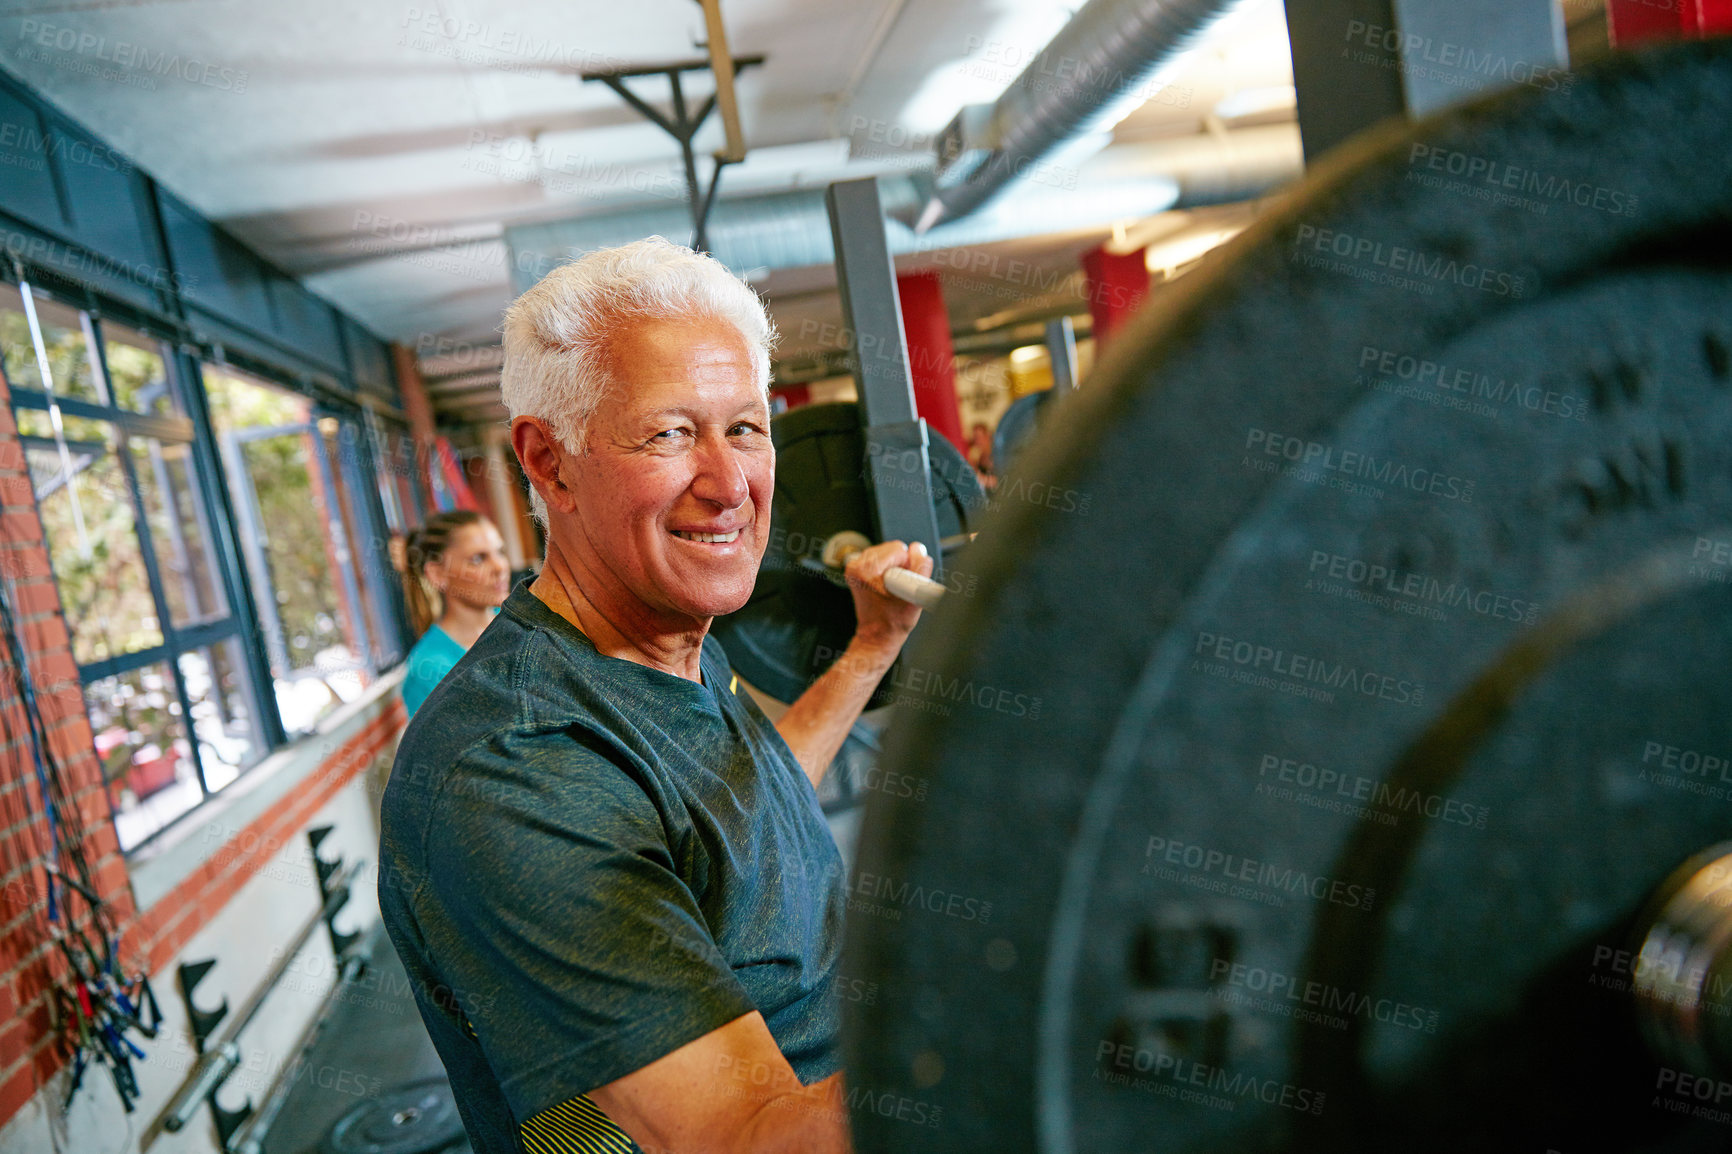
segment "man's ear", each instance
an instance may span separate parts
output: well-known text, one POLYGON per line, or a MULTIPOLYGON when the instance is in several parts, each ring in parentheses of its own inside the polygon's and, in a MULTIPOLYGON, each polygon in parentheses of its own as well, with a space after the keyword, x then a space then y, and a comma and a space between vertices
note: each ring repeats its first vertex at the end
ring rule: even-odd
POLYGON ((569 455, 543 421, 536 417, 520 416, 511 423, 511 443, 526 477, 549 507, 564 513, 572 512, 572 493, 559 474, 569 455))

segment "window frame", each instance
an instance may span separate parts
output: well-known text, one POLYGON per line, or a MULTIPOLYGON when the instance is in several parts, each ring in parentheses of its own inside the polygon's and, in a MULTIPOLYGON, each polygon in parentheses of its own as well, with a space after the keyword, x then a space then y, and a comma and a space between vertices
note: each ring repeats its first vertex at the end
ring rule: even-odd
MULTIPOLYGON (((341 502, 324 519, 327 534, 346 538, 343 520, 351 518, 360 555, 344 541, 343 575, 361 643, 359 662, 374 683, 403 659, 407 629, 401 591, 384 547, 388 530, 379 486, 392 478, 379 470, 372 410, 331 401, 310 387, 284 380, 279 374, 227 364, 220 346, 208 351, 180 341, 159 322, 124 308, 113 322, 149 343, 161 359, 174 414, 140 412, 117 403, 109 372, 103 305, 89 293, 69 294, 31 283, 36 301, 49 300, 79 313, 99 402, 7 384, 13 411, 59 409, 64 416, 103 422, 113 431, 99 452, 114 455, 125 484, 134 532, 162 640, 147 649, 77 665, 82 697, 94 683, 151 666, 165 666, 199 790, 198 801, 121 850, 130 859, 186 825, 233 786, 209 787, 181 658, 232 641, 245 677, 244 700, 255 721, 255 745, 234 781, 246 777, 274 754, 318 733, 290 734, 283 727, 262 615, 265 609, 253 586, 241 531, 247 523, 227 469, 203 381, 205 366, 251 378, 307 399, 321 485, 341 502), (186 477, 214 584, 228 603, 222 616, 177 626, 135 457, 134 437, 188 447, 186 477), (327 415, 340 421, 334 461, 318 424, 327 415)), ((21 448, 59 450, 56 440, 18 432, 21 448)), ((161 499, 173 503, 172 488, 164 488, 161 499)))
MULTIPOLYGON (((221 793, 210 786, 196 730, 193 703, 180 662, 185 655, 235 639, 243 654, 246 648, 245 623, 228 588, 228 609, 220 616, 188 626, 176 625, 134 456, 133 438, 145 438, 165 444, 186 446, 192 465, 188 478, 217 579, 227 586, 217 539, 225 532, 198 477, 201 452, 196 424, 188 415, 186 382, 173 344, 159 334, 127 325, 155 344, 169 393, 181 415, 144 414, 116 404, 107 361, 104 319, 98 311, 31 286, 32 295, 78 310, 100 402, 7 384, 13 410, 48 412, 57 407, 63 415, 103 422, 113 430, 109 443, 66 441, 91 451, 93 461, 112 454, 125 485, 134 533, 162 640, 157 644, 134 652, 77 664, 81 696, 95 683, 152 666, 164 666, 179 713, 180 738, 189 745, 191 767, 200 792, 197 802, 122 850, 126 855, 141 849, 221 793)), ((239 770, 242 777, 274 750, 264 705, 256 677, 247 661, 247 706, 256 720, 257 747, 239 770)), ((17 433, 21 448, 59 451, 56 439, 17 433)), ((50 569, 58 591, 61 583, 50 553, 50 569)), ((105 782, 112 820, 117 817, 105 782)))
MULTIPOLYGON (((220 355, 197 361, 200 398, 208 405, 204 372, 212 370, 246 384, 288 392, 308 403, 307 421, 218 432, 208 412, 216 462, 231 506, 241 568, 249 583, 274 593, 270 563, 259 543, 263 515, 240 448, 249 442, 287 435, 305 435, 311 443, 309 468, 314 482, 327 496, 327 515, 323 525, 346 610, 352 613, 355 666, 371 683, 403 660, 406 613, 385 547, 385 523, 360 407, 341 404, 257 370, 229 362, 220 355), (338 421, 336 460, 320 425, 329 418, 338 421), (358 545, 372 544, 373 548, 351 548, 348 532, 353 531, 358 545)), ((273 601, 258 596, 253 600, 259 650, 265 661, 264 686, 276 681, 275 660, 289 670, 286 638, 273 601)), ((317 731, 316 726, 300 733, 283 730, 287 742, 317 731)), ((270 705, 280 727, 282 719, 273 692, 270 705)), ((291 674, 307 676, 310 670, 290 670, 291 674)))

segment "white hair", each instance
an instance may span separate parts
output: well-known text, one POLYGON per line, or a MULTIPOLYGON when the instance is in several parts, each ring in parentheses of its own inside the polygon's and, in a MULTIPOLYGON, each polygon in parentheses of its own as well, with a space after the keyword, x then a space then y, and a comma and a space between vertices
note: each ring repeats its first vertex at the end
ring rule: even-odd
MULTIPOLYGON (((583 453, 585 427, 614 383, 608 345, 623 321, 707 318, 733 325, 745 341, 760 388, 768 393, 770 352, 778 335, 758 295, 716 259, 656 236, 621 246, 594 251, 555 269, 519 297, 505 312, 501 393, 512 420, 525 415, 545 422, 565 451, 583 453)), ((530 497, 535 516, 546 528, 548 515, 542 497, 531 484, 530 497)))

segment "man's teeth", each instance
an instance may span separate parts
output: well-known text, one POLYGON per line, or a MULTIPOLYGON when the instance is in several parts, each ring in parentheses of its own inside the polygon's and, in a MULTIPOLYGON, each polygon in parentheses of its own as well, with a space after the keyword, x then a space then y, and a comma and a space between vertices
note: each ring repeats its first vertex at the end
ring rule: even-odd
POLYGON ((742 531, 737 529, 725 534, 718 534, 678 531, 674 531, 675 535, 688 540, 707 543, 727 543, 735 541, 742 531))

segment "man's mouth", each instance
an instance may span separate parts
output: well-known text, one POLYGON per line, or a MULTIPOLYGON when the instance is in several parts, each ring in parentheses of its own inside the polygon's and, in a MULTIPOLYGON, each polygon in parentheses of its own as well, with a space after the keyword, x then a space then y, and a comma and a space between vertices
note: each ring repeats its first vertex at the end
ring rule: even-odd
POLYGON ((730 543, 738 539, 741 533, 741 529, 736 529, 727 533, 706 533, 675 530, 671 531, 676 536, 686 540, 703 543, 730 543))

